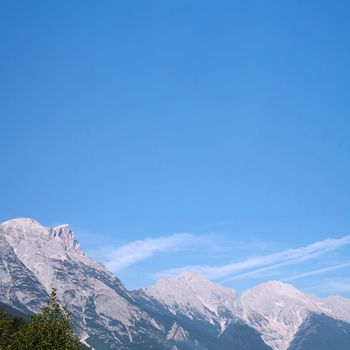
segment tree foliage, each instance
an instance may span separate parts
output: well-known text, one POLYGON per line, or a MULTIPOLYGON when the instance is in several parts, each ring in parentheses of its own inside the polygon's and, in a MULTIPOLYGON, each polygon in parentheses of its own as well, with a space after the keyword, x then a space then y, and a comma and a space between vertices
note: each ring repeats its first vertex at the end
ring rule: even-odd
POLYGON ((6 349, 10 349, 10 346, 13 340, 13 335, 19 332, 21 328, 25 327, 25 322, 22 318, 18 317, 15 317, 11 318, 6 312, 2 311, 0 313, 0 350, 6 349))
POLYGON ((20 321, 19 318, 11 318, 5 313, 1 313, 0 324, 0 350, 80 350, 80 344, 74 335, 71 326, 70 316, 67 310, 58 304, 57 299, 56 290, 53 288, 49 303, 39 314, 31 316, 28 322, 20 321))

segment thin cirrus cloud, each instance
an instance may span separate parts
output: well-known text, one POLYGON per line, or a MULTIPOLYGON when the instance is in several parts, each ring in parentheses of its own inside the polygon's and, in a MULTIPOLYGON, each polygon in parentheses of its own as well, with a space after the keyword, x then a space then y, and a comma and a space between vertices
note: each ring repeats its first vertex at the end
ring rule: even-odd
POLYGON ((324 288, 324 290, 332 293, 349 293, 350 291, 350 279, 348 278, 337 278, 339 279, 335 279, 329 280, 321 285, 321 288, 324 288))
POLYGON ((193 271, 202 273, 213 279, 220 279, 223 283, 237 279, 250 278, 260 276, 268 271, 276 269, 280 267, 296 264, 315 258, 334 250, 350 244, 350 235, 337 239, 328 239, 316 242, 309 245, 293 249, 289 249, 279 252, 259 257, 249 258, 243 261, 217 266, 197 265, 185 266, 158 272, 154 277, 156 278, 173 276, 185 271, 193 271))
POLYGON ((142 240, 138 240, 114 249, 107 254, 107 260, 105 264, 108 269, 113 272, 117 272, 122 270, 131 265, 149 258, 158 253, 162 253, 172 251, 183 248, 195 240, 193 235, 185 233, 181 233, 173 235, 155 238, 146 238, 142 240))
POLYGON ((345 268, 348 267, 350 267, 350 262, 346 262, 348 263, 344 263, 326 267, 310 271, 296 275, 291 276, 280 280, 283 282, 286 282, 293 281, 297 279, 299 279, 315 275, 321 274, 327 272, 345 268))
POLYGON ((306 288, 304 288, 304 292, 305 291, 316 294, 322 291, 322 294, 327 295, 331 294, 336 295, 334 294, 350 293, 350 278, 329 278, 323 279, 312 285, 306 288))

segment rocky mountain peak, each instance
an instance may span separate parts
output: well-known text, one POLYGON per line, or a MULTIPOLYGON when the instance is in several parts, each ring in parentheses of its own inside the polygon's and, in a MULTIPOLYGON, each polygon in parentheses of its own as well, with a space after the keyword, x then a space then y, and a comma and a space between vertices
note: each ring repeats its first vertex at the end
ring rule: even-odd
POLYGON ((50 228, 44 226, 34 219, 28 218, 15 218, 17 219, 8 220, 1 224, 4 230, 6 239, 13 249, 20 254, 25 251, 27 255, 33 250, 37 254, 49 255, 47 257, 62 259, 65 254, 74 254, 83 255, 83 254, 73 232, 68 224, 65 224, 50 228))
POLYGON ((60 239, 62 240, 64 244, 64 248, 66 251, 73 252, 79 254, 83 254, 83 253, 78 242, 75 237, 73 232, 68 224, 64 224, 52 228, 50 229, 50 233, 51 233, 54 239, 60 239))
POLYGON ((23 217, 24 218, 17 218, 5 221, 1 225, 5 228, 7 232, 11 234, 14 230, 19 231, 23 234, 28 234, 32 233, 45 232, 46 228, 41 224, 37 221, 31 218, 27 218, 23 217))
MULTIPOLYGON (((162 278, 153 286, 136 291, 129 292, 116 277, 103 266, 83 253, 69 225, 61 225, 49 228, 30 218, 20 218, 0 223, 0 302, 20 310, 38 311, 47 299, 52 287, 58 288, 58 298, 71 312, 77 332, 99 350, 102 343, 102 349, 135 349, 134 344, 138 344, 140 348, 154 348, 164 350, 212 349, 211 344, 215 344, 215 349, 227 350, 233 348, 242 349, 240 344, 245 344, 245 350, 292 350, 291 345, 294 339, 304 340, 303 329, 314 329, 316 322, 324 322, 323 314, 328 316, 336 329, 341 333, 345 326, 339 321, 350 323, 350 299, 339 297, 320 298, 303 293, 291 285, 278 281, 270 281, 249 289, 239 295, 232 289, 213 282, 204 275, 196 272, 184 272, 175 277, 162 278)), ((346 341, 350 341, 350 333, 346 333, 346 341)), ((338 350, 343 350, 348 348, 333 346, 338 350)), ((327 334, 327 339, 333 339, 327 334)))
POLYGON ((208 278, 203 274, 198 272, 186 271, 175 277, 178 281, 188 282, 192 282, 194 283, 198 281, 203 281, 210 282, 208 278))

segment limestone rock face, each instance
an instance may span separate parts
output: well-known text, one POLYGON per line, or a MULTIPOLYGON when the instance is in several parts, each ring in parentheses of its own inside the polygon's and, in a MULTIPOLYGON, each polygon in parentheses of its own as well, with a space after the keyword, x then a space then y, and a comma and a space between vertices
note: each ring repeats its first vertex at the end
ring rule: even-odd
POLYGON ((271 281, 252 288, 239 295, 234 290, 214 283, 201 274, 186 272, 174 278, 163 278, 153 286, 133 291, 126 290, 122 283, 101 264, 84 254, 68 224, 47 228, 30 218, 20 218, 0 223, 0 304, 25 313, 37 313, 46 303, 52 288, 57 288, 59 302, 67 307, 72 315, 75 330, 82 340, 97 350, 129 349, 186 350, 295 350, 321 349, 322 344, 336 344, 336 350, 348 350, 350 342, 350 300, 342 297, 319 298, 304 294, 291 285, 275 281, 271 281))

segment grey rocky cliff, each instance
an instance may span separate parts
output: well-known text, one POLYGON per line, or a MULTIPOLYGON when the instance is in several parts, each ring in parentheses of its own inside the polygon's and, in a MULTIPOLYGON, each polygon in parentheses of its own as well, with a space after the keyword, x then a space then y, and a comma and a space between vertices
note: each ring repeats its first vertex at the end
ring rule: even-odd
POLYGON ((80 338, 98 350, 126 349, 188 350, 192 349, 223 350, 284 350, 293 349, 310 350, 303 346, 311 341, 304 338, 312 331, 323 330, 323 324, 333 325, 330 334, 339 336, 339 344, 350 343, 350 334, 344 332, 350 323, 350 300, 342 297, 319 298, 303 294, 291 285, 275 281, 268 282, 250 289, 239 295, 233 290, 211 282, 203 275, 186 272, 175 278, 162 279, 153 286, 134 291, 128 291, 119 280, 102 265, 84 254, 68 224, 48 228, 31 219, 21 218, 7 221, 0 225, 0 303, 25 313, 38 312, 47 301, 51 288, 57 288, 60 302, 67 306, 72 315, 75 329, 80 338))

